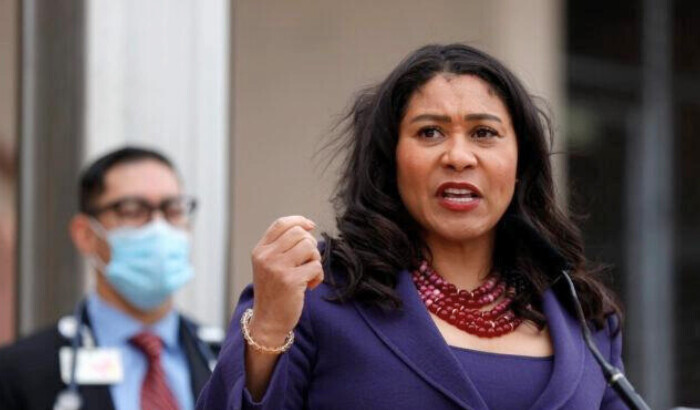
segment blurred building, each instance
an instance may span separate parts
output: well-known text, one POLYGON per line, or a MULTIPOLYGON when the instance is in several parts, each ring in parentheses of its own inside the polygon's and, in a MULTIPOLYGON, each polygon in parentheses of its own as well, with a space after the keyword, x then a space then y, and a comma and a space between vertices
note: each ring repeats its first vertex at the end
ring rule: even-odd
POLYGON ((615 287, 625 303, 627 314, 625 349, 626 364, 634 382, 647 396, 653 408, 668 408, 671 404, 700 406, 700 301, 696 295, 700 287, 700 218, 696 209, 700 203, 699 165, 700 95, 700 5, 693 1, 638 0, 613 2, 595 1, 569 1, 566 12, 566 73, 569 192, 574 208, 587 215, 582 224, 589 254, 597 260, 611 264, 615 287))
POLYGON ((251 280, 249 252, 272 219, 289 214, 303 214, 315 219, 322 230, 334 230, 329 200, 337 168, 320 149, 356 91, 379 80, 407 53, 425 43, 461 41, 484 48, 513 68, 533 93, 547 100, 556 120, 555 160, 560 196, 586 218, 581 222, 590 256, 611 265, 610 280, 627 306, 625 354, 629 375, 654 408, 700 404, 700 320, 700 299, 692 297, 700 287, 698 276, 700 220, 693 206, 700 202, 699 146, 694 137, 700 111, 700 7, 690 0, 571 1, 557 0, 467 0, 405 1, 275 0, 95 1, 0 0, 0 147, 9 152, 0 169, 0 224, 14 238, 9 257, 0 256, 0 344, 50 323, 69 310, 88 284, 65 229, 69 217, 77 209, 76 178, 83 163, 125 142, 157 147, 173 158, 183 172, 186 189, 200 198, 195 235, 196 280, 177 297, 179 305, 203 322, 224 325, 240 290, 251 280))

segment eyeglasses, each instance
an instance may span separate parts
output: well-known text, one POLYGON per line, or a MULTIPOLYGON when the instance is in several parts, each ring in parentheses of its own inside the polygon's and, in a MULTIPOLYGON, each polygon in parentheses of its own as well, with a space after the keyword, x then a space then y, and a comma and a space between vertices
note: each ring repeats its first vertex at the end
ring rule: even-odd
POLYGON ((155 205, 143 198, 139 197, 128 197, 119 199, 97 208, 89 209, 87 213, 92 216, 96 217, 106 212, 113 212, 119 220, 120 224, 131 226, 140 226, 145 224, 152 220, 154 211, 160 211, 165 219, 174 226, 183 227, 189 224, 196 209, 197 203, 195 198, 188 196, 179 196, 168 198, 155 205))

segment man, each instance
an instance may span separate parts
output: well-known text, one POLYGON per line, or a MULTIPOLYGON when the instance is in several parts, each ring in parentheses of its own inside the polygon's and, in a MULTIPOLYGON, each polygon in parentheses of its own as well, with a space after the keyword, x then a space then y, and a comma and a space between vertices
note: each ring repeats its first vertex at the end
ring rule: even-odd
POLYGON ((193 276, 190 260, 190 229, 196 201, 182 192, 182 187, 173 164, 161 154, 150 150, 129 147, 104 155, 85 170, 80 182, 80 212, 70 222, 70 235, 76 247, 96 270, 96 289, 77 307, 74 315, 60 320, 58 326, 36 334, 0 350, 0 410, 27 409, 74 408, 82 402, 82 409, 192 409, 201 388, 209 377, 214 355, 197 335, 196 326, 173 309, 172 295, 193 276))

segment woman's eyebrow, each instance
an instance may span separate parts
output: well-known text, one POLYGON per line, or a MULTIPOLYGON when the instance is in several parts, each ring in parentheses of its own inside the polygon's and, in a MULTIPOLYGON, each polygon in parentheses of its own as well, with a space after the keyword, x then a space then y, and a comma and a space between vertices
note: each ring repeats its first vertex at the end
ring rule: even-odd
POLYGON ((485 120, 489 120, 497 122, 502 123, 501 119, 497 116, 492 114, 484 113, 473 113, 475 114, 470 114, 465 116, 464 118, 466 121, 485 120))
POLYGON ((421 121, 432 121, 446 123, 452 122, 451 121, 450 117, 445 115, 431 114, 422 114, 413 118, 410 122, 413 123, 421 121))
MULTIPOLYGON (((451 121, 450 117, 445 115, 431 114, 422 114, 415 117, 409 122, 413 123, 423 121, 430 121, 446 123, 450 123, 451 121)), ((472 113, 474 114, 469 114, 464 117, 465 121, 469 121, 488 120, 497 122, 502 123, 501 119, 497 116, 492 114, 484 113, 472 113)))

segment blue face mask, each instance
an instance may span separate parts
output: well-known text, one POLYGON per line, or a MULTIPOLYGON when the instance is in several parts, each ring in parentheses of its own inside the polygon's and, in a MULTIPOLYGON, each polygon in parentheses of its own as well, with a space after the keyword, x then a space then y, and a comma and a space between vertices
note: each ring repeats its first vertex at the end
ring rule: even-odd
POLYGON ((160 305, 192 278, 193 270, 190 260, 190 235, 185 231, 174 227, 159 219, 137 228, 129 227, 116 228, 107 232, 95 221, 109 245, 111 254, 110 262, 102 269, 105 277, 118 293, 134 306, 145 311, 151 310, 160 305))

